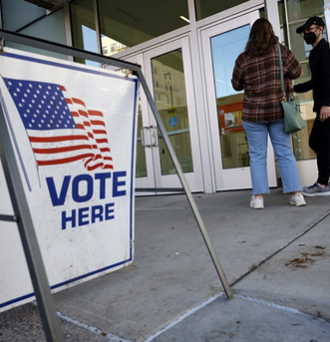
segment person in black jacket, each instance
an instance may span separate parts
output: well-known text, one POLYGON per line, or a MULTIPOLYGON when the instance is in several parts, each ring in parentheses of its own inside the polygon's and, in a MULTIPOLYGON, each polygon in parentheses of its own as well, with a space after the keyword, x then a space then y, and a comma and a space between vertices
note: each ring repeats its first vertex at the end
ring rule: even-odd
POLYGON ((330 188, 329 184, 330 172, 330 50, 328 42, 323 38, 324 22, 320 17, 311 17, 306 22, 296 29, 297 33, 302 35, 306 43, 312 45, 313 49, 310 51, 309 60, 309 65, 311 72, 311 80, 307 82, 293 86, 296 93, 301 93, 313 90, 313 98, 314 102, 313 111, 316 112, 316 116, 309 139, 309 146, 315 152, 317 157, 318 177, 316 183, 303 189, 302 193, 306 196, 330 196, 330 188))

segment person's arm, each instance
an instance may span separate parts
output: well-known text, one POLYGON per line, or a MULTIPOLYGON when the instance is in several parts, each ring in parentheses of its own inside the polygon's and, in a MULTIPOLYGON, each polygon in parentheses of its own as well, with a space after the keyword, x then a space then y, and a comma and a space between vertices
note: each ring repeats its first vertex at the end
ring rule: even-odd
POLYGON ((294 84, 293 90, 294 88, 294 92, 298 93, 302 93, 307 92, 311 90, 312 90, 312 81, 310 80, 311 81, 307 81, 307 82, 295 85, 294 84))
POLYGON ((285 83, 285 89, 286 95, 289 99, 291 93, 295 92, 294 91, 291 80, 297 78, 301 75, 302 69, 301 65, 292 52, 292 51, 280 44, 282 52, 282 55, 285 55, 285 61, 284 59, 283 64, 285 63, 286 70, 286 74, 284 75, 285 83))
POLYGON ((286 48, 287 57, 286 62, 287 72, 285 76, 286 77, 292 80, 297 78, 301 75, 302 69, 302 68, 299 62, 294 55, 291 50, 287 49, 286 48))
MULTIPOLYGON (((295 57, 291 50, 285 48, 287 53, 287 74, 284 76, 291 79, 295 79, 299 77, 301 75, 302 69, 302 68, 299 62, 295 57)), ((297 93, 303 93, 312 90, 312 82, 311 80, 297 85, 294 85, 292 90, 297 93)))
POLYGON ((242 75, 242 71, 240 67, 240 64, 238 58, 237 58, 235 62, 235 65, 233 71, 232 78, 231 82, 233 87, 236 91, 240 91, 244 89, 244 83, 242 75))

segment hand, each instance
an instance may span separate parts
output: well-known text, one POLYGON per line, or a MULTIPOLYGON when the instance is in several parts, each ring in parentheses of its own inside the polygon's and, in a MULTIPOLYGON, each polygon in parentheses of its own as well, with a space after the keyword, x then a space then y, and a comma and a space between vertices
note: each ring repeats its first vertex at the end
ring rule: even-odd
POLYGON ((291 94, 294 93, 294 88, 292 84, 288 84, 287 87, 287 92, 291 94))
POLYGON ((319 116, 320 122, 323 122, 330 117, 330 107, 326 106, 322 106, 320 112, 320 118, 319 116))
POLYGON ((286 87, 286 93, 285 91, 286 99, 288 100, 293 98, 294 89, 292 85, 291 84, 287 84, 286 87))

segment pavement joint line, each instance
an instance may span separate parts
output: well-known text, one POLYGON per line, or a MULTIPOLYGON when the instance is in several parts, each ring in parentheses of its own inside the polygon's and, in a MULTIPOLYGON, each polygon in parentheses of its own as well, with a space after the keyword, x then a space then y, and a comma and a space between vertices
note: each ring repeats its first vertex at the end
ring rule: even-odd
POLYGON ((283 246, 273 253, 260 261, 257 265, 252 265, 248 271, 243 274, 238 278, 230 284, 230 288, 234 286, 258 268, 290 245, 308 232, 315 227, 321 222, 328 216, 330 215, 330 210, 328 210, 324 215, 314 222, 302 232, 296 236, 283 246))
POLYGON ((102 337, 106 340, 110 342, 132 342, 132 341, 124 339, 118 336, 111 333, 105 332, 96 327, 80 322, 65 315, 58 311, 57 310, 57 314, 61 319, 80 327, 90 331, 91 332, 96 335, 98 335, 102 337))
POLYGON ((264 305, 269 307, 274 308, 288 312, 301 315, 310 317, 314 319, 316 319, 329 324, 330 322, 327 320, 317 316, 306 313, 303 312, 296 309, 265 300, 241 295, 234 295, 235 298, 237 298, 264 305))
MULTIPOLYGON (((91 326, 87 324, 83 323, 71 318, 70 317, 63 314, 59 311, 57 309, 56 313, 58 317, 65 321, 73 324, 77 326, 85 329, 93 333, 94 335, 98 335, 102 337, 106 340, 110 342, 132 342, 131 340, 127 340, 120 337, 111 333, 110 333, 103 331, 96 327, 91 326), (105 333, 105 336, 101 335, 105 333)), ((36 301, 34 301, 30 302, 36 306, 38 306, 38 305, 36 301)))
POLYGON ((150 336, 145 340, 142 342, 150 342, 163 333, 172 328, 179 323, 191 315, 215 300, 225 295, 225 292, 221 292, 216 295, 203 302, 197 306, 189 310, 185 313, 177 318, 170 323, 154 334, 150 336))

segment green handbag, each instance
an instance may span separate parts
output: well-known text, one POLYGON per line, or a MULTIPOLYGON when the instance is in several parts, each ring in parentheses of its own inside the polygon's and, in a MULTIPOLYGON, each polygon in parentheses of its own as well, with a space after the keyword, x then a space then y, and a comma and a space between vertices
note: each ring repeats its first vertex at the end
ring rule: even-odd
POLYGON ((282 60, 281 49, 278 43, 277 46, 279 53, 279 62, 280 70, 281 84, 281 88, 283 95, 283 99, 281 102, 282 107, 284 111, 284 120, 285 132, 289 134, 297 132, 305 127, 307 122, 302 118, 301 113, 297 104, 296 101, 292 100, 287 101, 285 92, 284 87, 282 60))

